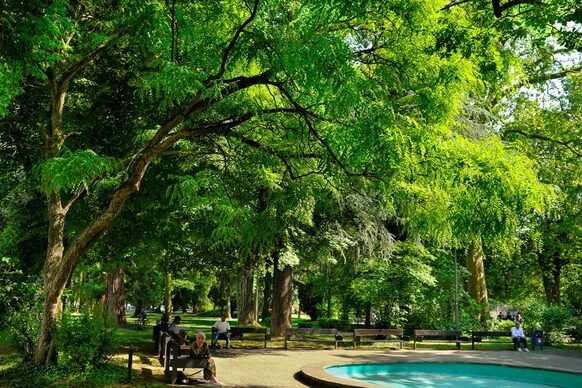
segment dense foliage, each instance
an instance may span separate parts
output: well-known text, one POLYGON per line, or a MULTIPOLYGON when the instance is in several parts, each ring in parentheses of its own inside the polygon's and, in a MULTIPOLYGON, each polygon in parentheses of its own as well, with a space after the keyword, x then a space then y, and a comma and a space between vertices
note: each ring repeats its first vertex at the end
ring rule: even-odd
POLYGON ((108 331, 89 311, 100 304, 123 326, 127 302, 135 306, 136 315, 149 308, 205 310, 214 306, 238 313, 241 323, 251 323, 268 314, 274 333, 288 324, 293 303, 327 326, 332 318, 348 324, 412 328, 502 327, 508 324, 492 318, 497 310, 520 310, 527 323, 555 333, 547 338, 557 342, 578 326, 582 312, 581 139, 581 8, 577 1, 402 1, 236 0, 186 1, 8 0, 0 2, 0 313, 27 308, 42 313, 40 331, 33 345, 30 335, 17 341, 38 364, 55 363, 58 355, 81 368, 107 361, 108 331), (460 322, 455 319, 455 259, 458 263, 460 322), (73 354, 88 335, 95 339, 78 358, 73 354), (63 303, 81 316, 61 315, 63 303))

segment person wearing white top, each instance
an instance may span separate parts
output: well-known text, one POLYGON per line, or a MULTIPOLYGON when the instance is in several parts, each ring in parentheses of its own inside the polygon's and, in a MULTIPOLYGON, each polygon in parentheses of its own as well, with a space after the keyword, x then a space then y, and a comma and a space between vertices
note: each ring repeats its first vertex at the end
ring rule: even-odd
POLYGON ((211 347, 215 348, 219 339, 226 339, 226 348, 230 350, 230 339, 228 333, 230 329, 230 324, 226 321, 226 317, 227 316, 223 315, 220 321, 215 322, 212 328, 213 336, 211 347))
POLYGON ((181 318, 180 316, 176 316, 173 321, 173 323, 168 326, 168 332, 172 337, 175 340, 181 344, 187 343, 187 336, 184 330, 179 329, 179 325, 181 322, 181 318))
POLYGON ((521 323, 517 320, 514 327, 512 327, 511 332, 511 336, 517 350, 521 352, 522 350, 520 347, 520 343, 523 343, 525 352, 529 352, 529 349, 527 347, 527 341, 522 328, 521 327, 521 323))

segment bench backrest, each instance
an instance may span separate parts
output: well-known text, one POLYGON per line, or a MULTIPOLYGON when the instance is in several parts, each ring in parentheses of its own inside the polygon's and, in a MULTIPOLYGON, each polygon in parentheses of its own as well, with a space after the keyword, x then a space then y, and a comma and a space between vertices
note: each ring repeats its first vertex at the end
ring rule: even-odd
POLYGON ((267 333, 267 328, 263 327, 233 327, 230 329, 231 333, 267 333))
POLYGON ((338 334, 338 330, 329 328, 327 329, 315 328, 286 328, 286 335, 307 334, 313 334, 318 335, 316 334, 327 335, 336 335, 338 334))
POLYGON ((510 337, 512 332, 508 331, 473 331, 471 336, 488 337, 506 337, 504 336, 510 337))
POLYGON ((423 336, 432 337, 458 337, 461 335, 461 331, 451 330, 414 330, 414 335, 418 337, 425 337, 423 336))
POLYGON ((403 336, 403 329, 354 329, 354 337, 367 336, 381 335, 392 336, 403 336))

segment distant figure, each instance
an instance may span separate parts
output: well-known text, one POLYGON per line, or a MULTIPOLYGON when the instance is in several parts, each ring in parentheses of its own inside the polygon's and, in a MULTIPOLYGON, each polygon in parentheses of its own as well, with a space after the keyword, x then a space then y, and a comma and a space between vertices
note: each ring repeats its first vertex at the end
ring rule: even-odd
POLYGON ((524 346, 524 350, 529 353, 529 349, 527 347, 527 341, 522 328, 521 327, 521 323, 517 320, 514 327, 512 327, 511 332, 512 339, 516 346, 517 350, 521 352, 523 350, 519 347, 521 342, 524 346))
POLYGON ((202 332, 198 332, 196 335, 196 341, 192 344, 190 352, 190 358, 207 359, 207 364, 204 368, 204 379, 209 381, 214 384, 221 385, 221 384, 216 378, 216 367, 214 359, 211 356, 209 350, 208 345, 205 341, 205 334, 202 332))
POLYGON ((230 340, 228 332, 230 331, 230 326, 226 319, 226 315, 221 315, 221 321, 215 322, 212 328, 213 334, 212 345, 210 347, 215 348, 219 339, 226 339, 226 348, 230 350, 230 340))
POLYGON ((153 332, 152 330, 153 335, 154 347, 154 353, 158 354, 159 350, 160 333, 168 332, 169 324, 169 316, 165 313, 164 313, 161 318, 158 324, 153 327, 153 332))
POLYGON ((161 316, 160 323, 160 331, 163 332, 167 332, 169 328, 169 315, 166 313, 165 313, 161 316))
POLYGON ((184 330, 179 329, 179 325, 181 322, 181 318, 180 316, 176 316, 173 321, 173 323, 169 325, 168 330, 173 339, 182 344, 187 342, 187 336, 184 330))

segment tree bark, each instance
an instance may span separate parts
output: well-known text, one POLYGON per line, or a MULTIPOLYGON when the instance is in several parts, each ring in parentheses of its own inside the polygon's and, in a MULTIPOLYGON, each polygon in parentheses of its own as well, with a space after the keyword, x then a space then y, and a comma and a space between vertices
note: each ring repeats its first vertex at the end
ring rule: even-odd
POLYGON ((487 316, 486 312, 488 301, 488 296, 485 277, 483 258, 483 252, 481 243, 481 239, 478 239, 469 244, 466 255, 466 266, 469 273, 468 280, 468 292, 470 296, 483 306, 483 310, 477 315, 477 319, 483 319, 487 316))
POLYGON ((466 262, 467 270, 469 271, 468 284, 468 291, 471 297, 473 297, 478 303, 483 304, 488 303, 488 297, 485 276, 483 258, 483 253, 480 238, 470 244, 467 249, 466 262))
POLYGON ((272 285, 272 277, 271 272, 267 270, 264 278, 263 297, 263 304, 262 308, 261 317, 264 318, 271 316, 271 307, 272 285))
POLYGON ((172 277, 170 273, 166 271, 164 281, 164 305, 165 313, 169 316, 171 315, 173 310, 172 301, 172 294, 173 290, 172 283, 172 277))
POLYGON ((364 325, 367 327, 371 326, 371 303, 367 302, 365 308, 365 321, 364 325))
POLYGON ((79 274, 79 278, 75 295, 74 307, 74 311, 75 313, 79 313, 80 312, 81 304, 81 290, 83 283, 83 273, 82 270, 79 274))
POLYGON ((228 320, 232 319, 231 310, 231 300, 230 296, 227 296, 225 300, 225 305, 223 310, 221 311, 221 315, 227 316, 226 317, 227 321, 228 320))
POLYGON ((105 302, 104 304, 109 312, 115 319, 118 325, 123 325, 127 324, 125 309, 125 294, 124 275, 123 270, 119 268, 111 271, 107 274, 107 284, 106 291, 104 296, 105 302))
POLYGON ((279 267, 279 263, 278 254, 276 254, 274 262, 273 291, 272 302, 271 336, 278 337, 284 336, 285 329, 291 327, 291 319, 293 295, 292 282, 292 269, 289 265, 285 265, 281 270, 279 267))
POLYGON ((143 302, 140 297, 136 302, 135 310, 133 316, 134 317, 136 317, 141 316, 143 308, 143 302))
POLYGON ((539 256, 539 262, 541 269, 542 279, 547 303, 557 305, 561 304, 561 289, 560 291, 561 283, 560 279, 561 277, 561 269, 563 265, 559 251, 552 250, 550 253, 551 257, 547 258, 543 253, 539 256))
POLYGON ((48 218, 49 222, 48 235, 48 246, 45 263, 43 270, 44 288, 44 308, 42 316, 41 325, 36 351, 33 356, 33 362, 39 364, 56 364, 57 360, 57 352, 54 345, 55 323, 61 316, 62 312, 62 303, 61 298, 68 279, 68 273, 64 269, 63 261, 64 243, 64 230, 66 211, 62 206, 60 199, 55 193, 50 193, 47 197, 48 218))
POLYGON ((254 295, 253 288, 254 272, 252 268, 246 268, 241 271, 238 296, 238 324, 255 324, 256 322, 255 316, 254 295))

